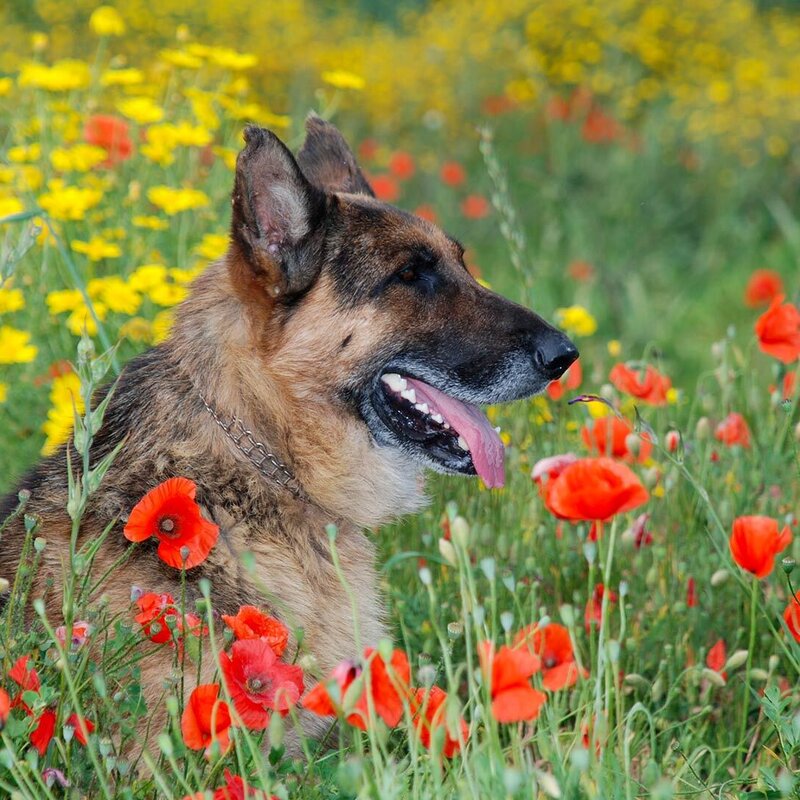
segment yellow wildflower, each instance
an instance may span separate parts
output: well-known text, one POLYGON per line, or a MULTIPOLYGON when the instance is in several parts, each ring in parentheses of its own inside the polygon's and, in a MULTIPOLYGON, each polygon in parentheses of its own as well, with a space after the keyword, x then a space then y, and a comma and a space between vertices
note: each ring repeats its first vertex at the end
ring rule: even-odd
POLYGON ((25 301, 21 290, 10 288, 0 288, 0 314, 10 313, 21 310, 25 307, 25 301))
POLYGON ((55 62, 51 67, 35 62, 28 62, 22 66, 18 80, 20 86, 31 86, 53 92, 72 91, 88 87, 90 80, 90 74, 89 67, 85 62, 73 59, 66 59, 55 62))
POLYGON ((199 69, 203 64, 203 60, 194 55, 180 50, 175 50, 165 49, 160 52, 160 57, 165 61, 173 66, 180 68, 193 69, 199 69))
POLYGON ((126 338, 134 342, 146 343, 151 341, 153 336, 153 330, 151 322, 140 316, 136 316, 125 322, 120 328, 120 336, 126 338))
POLYGON ((321 75, 321 79, 326 83, 337 88, 346 89, 363 90, 366 84, 366 82, 364 78, 352 72, 341 69, 324 71, 321 75))
POLYGON ((0 364, 28 363, 34 360, 38 352, 38 348, 30 343, 31 336, 29 332, 16 329, 3 324, 0 328, 0 364))
POLYGON ((166 166, 173 162, 173 150, 179 146, 191 146, 202 147, 208 145, 212 140, 212 135, 207 129, 201 126, 194 126, 184 120, 176 124, 166 123, 149 127, 147 131, 147 142, 141 149, 142 154, 151 160, 166 166))
POLYGON ((591 401, 584 404, 593 419, 599 419, 608 416, 612 411, 606 403, 599 401, 591 401))
POLYGON ((51 408, 48 412, 47 420, 41 428, 47 437, 42 449, 42 455, 52 455, 64 443, 68 440, 73 429, 75 413, 83 414, 84 406, 80 391, 80 381, 76 373, 71 372, 54 378, 50 393, 51 408))
POLYGON ((607 345, 607 349, 609 354, 612 358, 618 358, 622 351, 622 346, 619 340, 610 340, 607 345))
POLYGON ((39 205, 54 219, 75 221, 83 219, 87 211, 97 205, 103 197, 103 193, 96 189, 82 188, 74 186, 67 186, 61 181, 52 180, 48 184, 49 192, 38 197, 39 205))
POLYGON ((100 81, 101 85, 106 87, 115 86, 131 86, 139 84, 144 81, 144 74, 141 70, 134 68, 127 68, 123 69, 109 69, 104 71, 101 76, 100 81))
POLYGON ((208 261, 213 261, 218 259, 227 251, 229 240, 228 234, 220 234, 206 233, 203 237, 200 243, 195 247, 193 252, 208 261))
POLYGON ((132 217, 132 222, 135 227, 144 228, 152 230, 164 230, 169 227, 169 223, 162 218, 152 215, 141 215, 132 217))
POLYGON ((557 324, 567 332, 576 336, 584 337, 592 335, 597 329, 597 322, 587 309, 578 305, 556 309, 555 316, 557 324))
POLYGON ((210 130, 215 130, 220 126, 220 121, 214 106, 213 94, 191 87, 184 90, 185 97, 189 99, 194 117, 204 126, 210 130))
POLYGON ((0 382, 0 403, 4 403, 7 399, 8 387, 6 383, 0 382))
POLYGON ((212 150, 213 154, 222 159, 223 162, 228 169, 233 170, 235 169, 238 152, 232 148, 218 147, 214 147, 212 150))
POLYGON ((188 188, 177 188, 161 185, 152 187, 148 190, 147 197, 152 204, 162 209, 170 216, 184 211, 203 207, 209 204, 210 200, 206 194, 199 190, 188 188))
POLYGON ((174 323, 174 314, 170 311, 161 311, 155 317, 152 326, 152 340, 154 344, 158 344, 168 338, 174 323))
POLYGON ((94 236, 87 242, 79 240, 73 240, 71 244, 71 249, 76 252, 86 255, 90 261, 96 262, 108 258, 119 258, 122 254, 121 248, 115 243, 109 242, 101 236, 94 236))
POLYGON ((92 13, 89 19, 89 26, 94 33, 99 36, 121 36, 125 33, 126 29, 125 23, 118 11, 114 7, 103 5, 96 8, 92 13))
POLYGON ((207 55, 210 61, 223 68, 235 71, 240 71, 252 68, 258 63, 258 59, 254 54, 246 53, 240 53, 228 48, 218 47, 208 48, 207 55))
POLYGON ((679 397, 679 392, 676 388, 672 387, 666 391, 666 399, 668 404, 674 405, 678 403, 679 397))
POLYGON ((49 46, 49 37, 44 32, 35 32, 31 34, 30 41, 31 49, 35 52, 42 52, 49 46))
POLYGON ((141 304, 141 298, 139 294, 129 283, 119 276, 108 276, 103 278, 95 279, 89 282, 87 290, 91 297, 100 299, 105 306, 111 311, 128 315, 136 314, 141 304))
POLYGON ((189 284, 205 270, 205 265, 200 265, 191 269, 173 268, 169 270, 169 275, 176 284, 185 285, 189 284))
POLYGON ((176 305, 184 300, 188 294, 188 289, 182 285, 167 283, 163 283, 149 290, 148 295, 153 302, 160 306, 169 307, 176 305))
POLYGON ((98 330, 95 315, 101 323, 105 318, 107 313, 107 307, 103 304, 95 301, 92 305, 94 312, 94 317, 87 306, 83 305, 72 311, 66 321, 67 328, 74 336, 81 336, 84 331, 90 336, 95 336, 98 330))
POLYGON ((12 163, 22 163, 37 162, 41 157, 41 146, 37 142, 29 145, 20 145, 9 148, 7 155, 8 161, 12 163))
POLYGON ((0 220, 6 217, 21 213, 24 211, 24 206, 21 201, 15 197, 9 196, 4 197, 0 195, 0 220))
POLYGON ((54 290, 47 294, 46 301, 50 314, 55 315, 68 311, 72 311, 80 307, 83 302, 83 297, 80 291, 76 289, 54 290))
POLYGON ((15 186, 18 190, 32 192, 36 191, 42 186, 44 178, 41 170, 36 166, 28 164, 18 166, 14 174, 14 180, 15 186))
POLYGON ((79 143, 70 148, 59 147, 54 149, 50 155, 50 161, 55 170, 62 172, 85 172, 90 170, 102 163, 108 158, 107 152, 102 148, 89 144, 79 143))
POLYGON ((13 82, 11 78, 5 77, 0 79, 0 97, 4 97, 9 95, 13 86, 13 82))
POLYGON ((117 104, 117 109, 122 114, 140 125, 152 124, 160 121, 164 115, 164 110, 150 98, 145 96, 136 96, 121 100, 117 104))
POLYGON ((138 267, 129 277, 128 284, 135 290, 141 292, 147 292, 166 281, 167 277, 167 269, 163 265, 157 264, 149 264, 138 267))

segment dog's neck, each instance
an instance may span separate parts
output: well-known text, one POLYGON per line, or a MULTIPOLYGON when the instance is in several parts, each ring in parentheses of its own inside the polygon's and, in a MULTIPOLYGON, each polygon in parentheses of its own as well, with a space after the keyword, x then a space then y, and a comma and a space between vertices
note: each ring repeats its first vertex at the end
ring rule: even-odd
MULTIPOLYGON (((332 411, 330 399, 314 393, 314 380, 301 365, 294 372, 282 364, 274 368, 263 348, 264 330, 253 329, 264 319, 255 319, 233 286, 225 263, 214 264, 197 282, 191 296, 181 307, 169 346, 183 372, 191 377, 197 388, 222 419, 238 418, 250 429, 255 439, 285 464, 303 491, 298 499, 276 485, 276 490, 297 503, 312 501, 335 517, 358 526, 374 526, 419 509, 425 503, 421 472, 400 451, 375 445, 365 425, 353 416, 332 411)), ((207 424, 218 428, 220 437, 225 435, 211 415, 206 412, 207 424)))

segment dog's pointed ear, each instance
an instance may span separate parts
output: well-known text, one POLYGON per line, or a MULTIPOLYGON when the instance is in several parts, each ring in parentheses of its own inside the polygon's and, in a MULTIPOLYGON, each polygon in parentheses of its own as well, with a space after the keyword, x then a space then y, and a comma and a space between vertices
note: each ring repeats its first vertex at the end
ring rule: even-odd
POLYGON ((272 132, 256 126, 248 126, 244 131, 245 146, 238 156, 232 203, 232 236, 259 281, 273 296, 298 294, 308 288, 319 272, 319 260, 315 258, 311 241, 325 214, 326 200, 324 193, 307 180, 290 151, 272 132))
POLYGON ((368 195, 374 197, 374 193, 357 163, 354 155, 342 135, 336 127, 312 112, 306 120, 306 138, 302 148, 298 154, 298 163, 309 181, 328 192, 342 192, 368 195))

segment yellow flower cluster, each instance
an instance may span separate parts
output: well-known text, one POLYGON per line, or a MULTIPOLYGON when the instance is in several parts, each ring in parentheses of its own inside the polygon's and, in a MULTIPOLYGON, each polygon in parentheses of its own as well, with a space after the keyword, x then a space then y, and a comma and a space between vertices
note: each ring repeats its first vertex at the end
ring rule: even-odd
POLYGON ((48 413, 46 422, 41 426, 46 439, 41 451, 43 455, 51 455, 63 444, 68 440, 74 427, 75 413, 82 414, 85 408, 80 392, 80 381, 77 375, 71 371, 54 378, 51 386, 50 397, 51 408, 48 413))

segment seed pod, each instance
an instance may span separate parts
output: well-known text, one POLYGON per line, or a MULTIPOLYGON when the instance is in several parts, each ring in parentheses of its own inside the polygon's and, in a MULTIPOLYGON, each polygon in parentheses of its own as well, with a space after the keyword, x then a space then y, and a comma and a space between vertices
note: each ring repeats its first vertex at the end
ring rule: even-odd
POLYGON ((440 538, 438 544, 440 553, 445 560, 453 567, 458 567, 458 562, 456 552, 452 542, 444 538, 440 538))
POLYGON ((732 672, 734 671, 746 663, 748 656, 748 650, 736 650, 727 660, 723 668, 723 672, 732 672))
POLYGON ((722 675, 714 670, 706 667, 702 669, 701 675, 713 685, 720 687, 725 687, 726 682, 722 675))
POLYGON ((720 586, 726 582, 731 574, 725 569, 720 569, 713 573, 710 579, 711 586, 716 588, 720 586))

